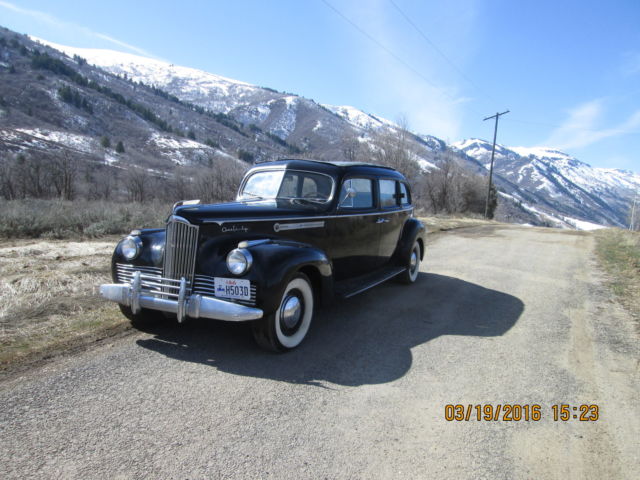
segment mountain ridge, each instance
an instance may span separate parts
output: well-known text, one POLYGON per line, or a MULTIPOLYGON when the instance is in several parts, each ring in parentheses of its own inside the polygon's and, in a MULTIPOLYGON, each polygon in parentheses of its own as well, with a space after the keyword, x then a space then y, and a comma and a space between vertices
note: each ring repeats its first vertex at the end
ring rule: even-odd
MULTIPOLYGON (((164 61, 107 50, 66 47, 35 38, 30 38, 29 50, 42 48, 57 59, 58 50, 49 50, 45 43, 66 50, 66 55, 59 58, 89 78, 94 78, 166 119, 179 133, 166 132, 142 118, 132 109, 107 103, 111 101, 64 78, 37 80, 42 74, 23 72, 34 96, 49 103, 52 114, 43 122, 33 116, 11 114, 8 128, 0 132, 0 150, 17 151, 37 141, 43 142, 43 131, 49 130, 49 138, 61 137, 51 125, 52 117, 68 135, 65 149, 79 142, 106 164, 118 166, 123 157, 110 152, 104 152, 96 145, 103 130, 113 136, 129 135, 127 157, 144 159, 150 169, 160 172, 174 165, 196 164, 214 156, 229 160, 265 160, 302 152, 318 157, 344 159, 349 144, 370 149, 373 133, 396 133, 399 127, 393 122, 353 107, 322 104, 308 98, 255 85, 187 67, 176 66, 164 61), (70 85, 87 98, 96 111, 94 116, 62 104, 55 93, 61 85, 70 85), (94 67, 83 65, 83 61, 103 63, 94 67), (85 140, 74 139, 73 135, 86 135, 85 140), (124 121, 136 126, 124 129, 124 121)), ((507 147, 497 145, 494 181, 503 200, 498 208, 498 216, 508 221, 575 228, 579 222, 623 226, 633 190, 640 188, 640 178, 637 174, 618 169, 597 169, 556 149, 531 147, 507 147)), ((491 144, 485 140, 471 139, 448 145, 442 140, 430 135, 410 133, 408 143, 418 164, 426 171, 437 169, 445 157, 449 156, 466 169, 486 176, 491 144)), ((5 49, 2 54, 6 65, 20 57, 5 49)), ((24 62, 14 61, 19 70, 29 68, 24 62)))

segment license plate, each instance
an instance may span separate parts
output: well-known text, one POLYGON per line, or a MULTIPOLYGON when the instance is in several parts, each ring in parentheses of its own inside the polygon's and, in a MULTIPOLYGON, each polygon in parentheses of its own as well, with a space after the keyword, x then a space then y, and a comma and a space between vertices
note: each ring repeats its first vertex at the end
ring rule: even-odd
POLYGON ((245 300, 250 300, 251 298, 250 280, 234 279, 230 278, 214 277, 215 287, 215 296, 217 297, 234 299, 245 300))

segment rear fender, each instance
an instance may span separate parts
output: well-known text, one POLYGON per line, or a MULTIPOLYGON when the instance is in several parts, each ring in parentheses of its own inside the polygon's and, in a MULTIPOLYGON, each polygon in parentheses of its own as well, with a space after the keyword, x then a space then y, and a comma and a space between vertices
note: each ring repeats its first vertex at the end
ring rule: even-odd
POLYGON ((393 257, 395 261, 401 264, 409 257, 412 247, 417 239, 421 244, 421 261, 424 257, 426 228, 422 222, 415 217, 411 217, 406 221, 393 257))

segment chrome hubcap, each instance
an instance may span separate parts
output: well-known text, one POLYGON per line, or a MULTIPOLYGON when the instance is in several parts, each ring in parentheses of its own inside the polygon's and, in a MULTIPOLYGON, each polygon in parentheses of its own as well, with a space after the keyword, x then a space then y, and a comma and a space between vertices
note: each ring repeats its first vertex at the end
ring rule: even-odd
POLYGON ((296 296, 288 296, 282 303, 280 315, 281 320, 284 324, 287 329, 293 329, 298 323, 300 319, 302 312, 302 305, 299 298, 296 296))
POLYGON ((414 250, 411 255, 410 262, 410 267, 411 273, 414 273, 417 267, 418 263, 418 259, 417 252, 414 250))

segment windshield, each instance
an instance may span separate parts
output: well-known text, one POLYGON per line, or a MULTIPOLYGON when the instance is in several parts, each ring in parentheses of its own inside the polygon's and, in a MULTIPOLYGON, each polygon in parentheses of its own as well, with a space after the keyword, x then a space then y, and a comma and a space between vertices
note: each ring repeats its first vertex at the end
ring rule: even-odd
POLYGON ((238 196, 238 200, 247 201, 269 199, 278 199, 301 203, 327 204, 330 199, 333 189, 333 179, 327 175, 303 171, 281 170, 268 170, 254 173, 248 178, 238 196))

